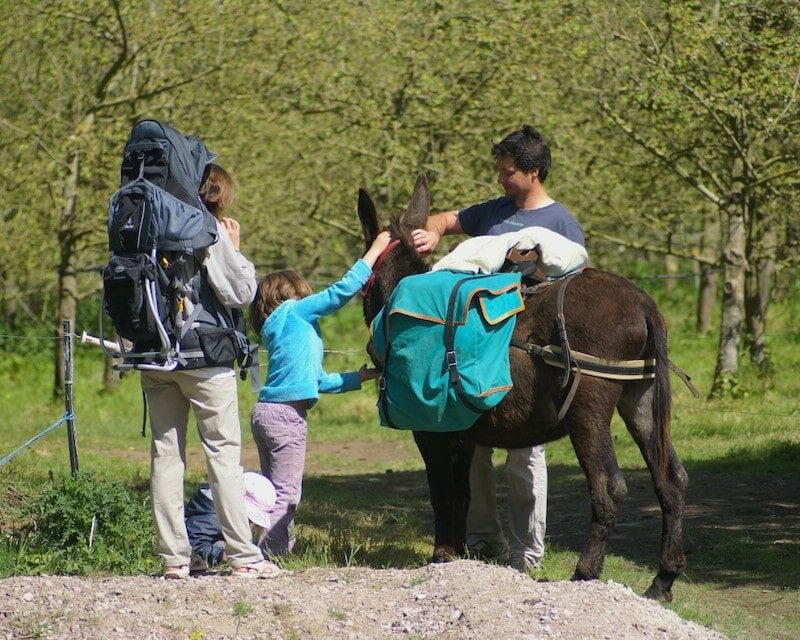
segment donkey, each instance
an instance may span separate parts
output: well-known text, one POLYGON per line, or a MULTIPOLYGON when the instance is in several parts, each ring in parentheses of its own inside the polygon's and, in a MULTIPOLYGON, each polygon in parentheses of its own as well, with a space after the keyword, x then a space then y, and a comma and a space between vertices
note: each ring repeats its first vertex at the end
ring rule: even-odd
MULTIPOLYGON (((650 472, 662 512, 662 531, 659 570, 644 596, 657 600, 672 601, 672 584, 685 568, 683 521, 688 478, 670 441, 670 397, 666 325, 652 298, 624 277, 589 268, 571 279, 564 295, 564 315, 572 349, 610 360, 656 358, 655 378, 642 380, 614 380, 582 375, 566 414, 556 419, 566 393, 559 381, 565 372, 520 348, 509 348, 513 388, 494 409, 484 414, 466 431, 453 433, 415 431, 413 435, 425 465, 435 523, 433 562, 445 562, 466 552, 466 516, 469 503, 469 468, 475 444, 504 448, 528 447, 569 436, 588 485, 592 511, 590 531, 572 580, 597 579, 601 573, 609 539, 628 488, 616 460, 609 426, 615 407, 638 446, 650 472)), ((412 229, 424 227, 429 213, 429 191, 424 175, 418 176, 410 203, 403 217, 392 216, 389 227, 394 240, 375 266, 372 279, 363 290, 364 317, 368 325, 403 276, 429 271, 430 266, 417 255, 409 235, 412 229)), ((538 345, 558 344, 555 320, 559 287, 551 284, 526 300, 526 308, 518 315, 513 339, 538 345)), ((358 212, 367 248, 380 231, 376 207, 367 190, 359 190, 358 212)))

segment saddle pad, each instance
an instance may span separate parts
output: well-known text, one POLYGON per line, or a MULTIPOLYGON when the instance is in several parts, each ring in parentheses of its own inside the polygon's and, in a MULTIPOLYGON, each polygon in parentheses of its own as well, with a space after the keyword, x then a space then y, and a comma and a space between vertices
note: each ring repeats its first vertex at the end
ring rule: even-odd
POLYGON ((468 429, 482 413, 498 404, 511 387, 508 348, 518 313, 524 309, 519 272, 466 276, 463 272, 437 271, 403 278, 371 326, 373 351, 383 370, 378 408, 381 425, 398 428, 431 431, 458 431, 468 429), (452 290, 462 279, 453 304, 454 353, 458 379, 457 385, 453 384, 445 354, 447 313, 452 290))

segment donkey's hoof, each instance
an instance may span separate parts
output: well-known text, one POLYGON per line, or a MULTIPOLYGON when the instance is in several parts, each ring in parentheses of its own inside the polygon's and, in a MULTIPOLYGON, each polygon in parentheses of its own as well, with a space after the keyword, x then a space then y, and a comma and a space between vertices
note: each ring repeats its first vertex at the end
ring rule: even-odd
POLYGON ((576 571, 569 580, 574 581, 588 581, 598 579, 594 576, 591 576, 580 573, 576 571))
POLYGON ((655 577, 650 586, 645 593, 644 597, 654 600, 664 602, 672 602, 673 596, 671 588, 678 572, 673 572, 662 569, 655 577))
POLYGON ((644 595, 644 597, 650 599, 661 602, 672 602, 673 596, 671 589, 665 589, 659 585, 658 585, 654 582, 647 590, 644 595))
POLYGON ((458 558, 458 556, 455 551, 451 546, 447 545, 435 549, 431 561, 433 563, 443 563, 450 562, 458 558))

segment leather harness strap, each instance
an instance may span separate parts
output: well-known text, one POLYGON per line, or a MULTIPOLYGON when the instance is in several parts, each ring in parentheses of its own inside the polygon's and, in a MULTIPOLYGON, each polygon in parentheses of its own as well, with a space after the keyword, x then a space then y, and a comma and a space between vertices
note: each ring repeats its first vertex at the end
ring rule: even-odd
POLYGON ((570 407, 576 393, 582 374, 581 367, 574 356, 575 352, 570 349, 564 312, 564 304, 565 292, 570 280, 576 273, 556 282, 559 287, 557 302, 556 325, 561 346, 549 345, 545 347, 512 339, 510 345, 525 350, 528 354, 539 356, 547 363, 564 369, 560 388, 565 389, 569 383, 570 376, 573 371, 572 383, 558 411, 556 424, 561 422, 570 407))
MULTIPOLYGON (((572 275, 558 282, 560 285, 557 298, 557 306, 556 325, 558 332, 560 343, 563 348, 562 352, 565 372, 562 378, 561 387, 563 390, 569 382, 570 370, 574 361, 572 360, 566 326, 564 311, 564 299, 566 289, 572 277, 572 275)), ((580 370, 578 369, 578 376, 580 370)))
POLYGON ((364 300, 364 304, 368 315, 374 317, 373 308, 372 310, 369 295, 371 290, 376 280, 376 274, 379 268, 392 249, 400 243, 400 239, 393 239, 377 258, 371 270, 371 273, 361 290, 361 294, 364 300))

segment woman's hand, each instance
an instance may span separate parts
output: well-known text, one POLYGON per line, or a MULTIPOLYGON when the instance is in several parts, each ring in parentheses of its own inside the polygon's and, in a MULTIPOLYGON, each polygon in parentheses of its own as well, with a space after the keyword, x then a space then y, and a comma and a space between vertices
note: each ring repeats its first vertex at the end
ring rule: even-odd
POLYGON ((219 219, 219 221, 223 228, 227 233, 235 249, 238 251, 240 247, 240 225, 235 219, 224 217, 219 219))

